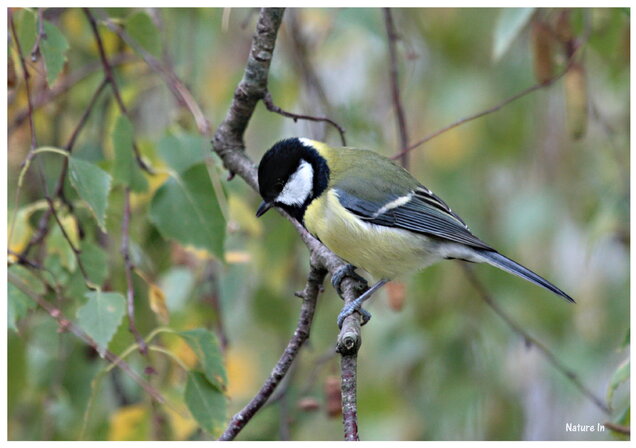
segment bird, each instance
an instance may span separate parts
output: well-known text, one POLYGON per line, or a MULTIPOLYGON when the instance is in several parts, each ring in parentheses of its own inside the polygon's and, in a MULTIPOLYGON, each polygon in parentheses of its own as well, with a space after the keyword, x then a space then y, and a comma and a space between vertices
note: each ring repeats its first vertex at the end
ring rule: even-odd
POLYGON ((427 267, 441 260, 454 259, 477 263, 486 263, 536 284, 573 303, 574 299, 557 287, 534 272, 500 253, 474 235, 461 217, 456 213, 439 197, 413 177, 409 172, 389 159, 371 150, 348 147, 333 147, 325 143, 302 137, 294 137, 278 141, 263 155, 258 168, 258 188, 263 200, 255 213, 258 218, 274 206, 284 210, 329 249, 347 263, 332 275, 332 285, 339 291, 340 283, 346 275, 364 281, 355 269, 361 268, 378 281, 364 293, 343 307, 337 319, 339 328, 348 315, 359 311, 365 324, 372 316, 361 306, 368 298, 390 280, 427 267))

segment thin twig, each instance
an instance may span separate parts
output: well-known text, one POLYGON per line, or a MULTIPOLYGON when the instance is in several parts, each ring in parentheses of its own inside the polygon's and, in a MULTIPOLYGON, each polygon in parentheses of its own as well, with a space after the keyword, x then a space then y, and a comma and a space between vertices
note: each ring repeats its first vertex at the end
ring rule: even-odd
MULTIPOLYGON (((121 113, 130 118, 129 113, 124 103, 115 77, 110 63, 106 55, 104 45, 97 26, 97 23, 89 8, 83 8, 85 14, 89 22, 96 42, 98 47, 98 50, 103 67, 105 75, 110 85, 121 113)), ((137 163, 142 169, 150 174, 153 174, 153 170, 148 166, 141 156, 140 151, 135 141, 133 141, 133 149, 137 163)))
POLYGON ((306 115, 292 113, 284 110, 274 104, 272 97, 269 91, 267 91, 264 96, 263 101, 267 109, 270 111, 292 119, 296 122, 298 119, 311 121, 318 122, 324 122, 328 123, 337 128, 341 138, 342 144, 346 146, 345 131, 346 130, 334 121, 326 117, 317 117, 306 115))
MULTIPOLYGON (((553 77, 546 81, 537 83, 508 98, 496 105, 488 109, 461 119, 435 132, 412 144, 404 150, 392 157, 393 160, 397 159, 421 145, 446 132, 454 128, 466 123, 490 114, 498 111, 507 105, 533 92, 550 86, 563 77, 571 68, 575 61, 574 53, 562 71, 553 77)), ((577 50, 583 46, 579 45, 577 50)))
POLYGON ((392 100, 395 111, 398 128, 399 140, 399 148, 398 152, 401 163, 404 168, 408 170, 409 164, 408 152, 407 150, 409 143, 408 131, 403 107, 400 95, 398 66, 396 45, 399 37, 396 31, 391 10, 390 8, 383 8, 388 41, 389 53, 389 70, 392 100))
POLYGON ((526 331, 501 308, 487 290, 483 284, 477 277, 470 266, 463 262, 461 265, 466 275, 479 294, 479 296, 508 326, 513 331, 523 338, 525 342, 528 346, 534 346, 554 368, 563 374, 582 394, 588 398, 600 409, 605 413, 609 415, 611 412, 604 402, 582 383, 577 374, 562 363, 557 356, 539 341, 526 331))
POLYGON ((126 187, 124 193, 124 212, 122 222, 122 239, 120 252, 124 260, 125 271, 127 286, 127 311, 129 323, 129 330, 133 335, 137 343, 139 350, 142 355, 148 355, 147 345, 143 338, 137 330, 135 323, 134 287, 132 274, 134 267, 130 256, 129 239, 129 230, 131 214, 130 203, 130 188, 126 187))
POLYGON ((264 384, 259 391, 246 406, 233 417, 219 440, 233 440, 243 428, 266 402, 287 372, 304 342, 309 338, 309 334, 315 310, 318 295, 326 273, 324 269, 312 266, 305 288, 302 293, 303 301, 297 326, 284 352, 264 384))
POLYGON ((143 48, 122 28, 114 23, 109 19, 105 17, 104 22, 109 29, 115 33, 131 47, 140 54, 146 63, 156 72, 163 77, 166 84, 180 104, 190 111, 196 123, 199 132, 204 136, 209 137, 211 132, 211 127, 210 123, 190 91, 169 66, 163 63, 143 48))

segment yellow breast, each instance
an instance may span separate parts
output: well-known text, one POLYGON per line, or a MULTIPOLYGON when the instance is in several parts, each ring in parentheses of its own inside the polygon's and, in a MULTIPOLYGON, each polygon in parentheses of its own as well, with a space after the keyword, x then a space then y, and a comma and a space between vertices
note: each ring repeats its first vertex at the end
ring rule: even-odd
POLYGON ((398 276, 427 266, 441 258, 425 249, 428 238, 405 230, 376 225, 365 222, 346 210, 340 203, 335 190, 329 190, 309 204, 305 214, 304 222, 308 230, 322 241, 328 248, 345 261, 365 270, 378 279, 392 279, 398 276))

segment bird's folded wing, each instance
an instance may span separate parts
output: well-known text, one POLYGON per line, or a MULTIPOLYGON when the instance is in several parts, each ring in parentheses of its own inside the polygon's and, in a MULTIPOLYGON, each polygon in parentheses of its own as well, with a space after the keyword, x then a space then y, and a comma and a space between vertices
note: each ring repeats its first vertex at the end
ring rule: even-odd
POLYGON ((494 250, 472 234, 462 219, 449 209, 447 204, 425 187, 421 186, 402 196, 391 193, 379 200, 377 193, 372 200, 361 199, 359 195, 353 193, 342 184, 334 188, 342 205, 348 210, 366 222, 383 226, 399 228, 419 233, 430 235, 478 248, 489 250, 494 250))

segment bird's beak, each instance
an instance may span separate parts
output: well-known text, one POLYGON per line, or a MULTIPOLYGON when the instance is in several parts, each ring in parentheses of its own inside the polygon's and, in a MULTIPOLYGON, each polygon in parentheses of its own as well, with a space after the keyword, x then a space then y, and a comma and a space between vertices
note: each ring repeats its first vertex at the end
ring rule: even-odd
POLYGON ((256 215, 257 218, 261 216, 269 210, 274 204, 270 202, 263 201, 260 205, 257 210, 256 215))

